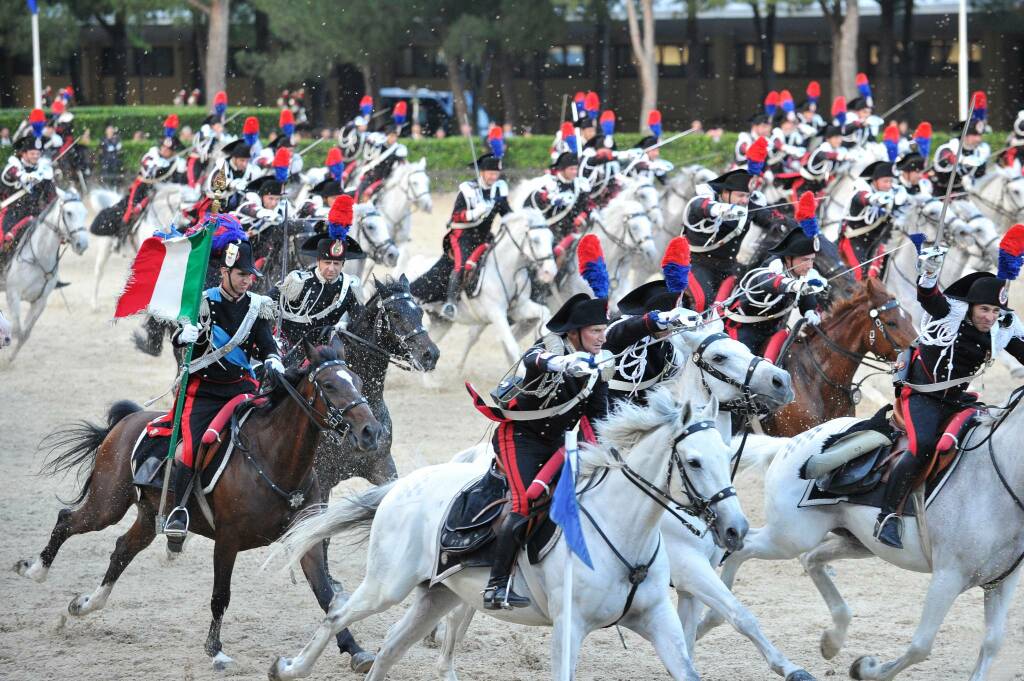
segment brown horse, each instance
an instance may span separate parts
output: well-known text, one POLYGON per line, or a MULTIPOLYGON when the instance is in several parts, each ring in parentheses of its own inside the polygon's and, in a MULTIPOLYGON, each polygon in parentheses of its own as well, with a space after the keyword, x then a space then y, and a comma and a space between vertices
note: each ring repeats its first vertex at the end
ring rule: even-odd
MULTIPOLYGON (((852 384, 855 371, 864 362, 890 362, 895 361, 901 349, 909 346, 916 336, 911 319, 880 281, 872 278, 868 280, 852 298, 835 303, 819 327, 809 327, 806 335, 795 340, 785 358, 785 367, 791 374, 796 395, 795 400, 763 421, 765 433, 778 436, 794 436, 833 418, 853 416, 860 389, 852 384)), ((881 372, 889 368, 878 367, 881 372)))
MULTIPOLYGON (((237 552, 265 546, 281 535, 296 515, 320 501, 322 496, 313 466, 316 447, 322 430, 333 430, 362 450, 375 450, 381 429, 361 393, 362 380, 346 364, 341 343, 336 341, 330 348, 307 345, 308 368, 290 371, 268 395, 268 403, 256 409, 238 430, 235 450, 208 498, 214 521, 211 527, 192 496, 189 505, 191 531, 214 540, 214 580, 211 608, 213 617, 204 649, 217 669, 223 669, 233 661, 222 650, 220 632, 223 615, 229 605, 231 577, 237 552)), ((108 412, 106 427, 83 422, 52 434, 53 452, 45 470, 54 474, 80 466, 89 472, 72 507, 61 510, 47 546, 37 557, 20 561, 13 567, 20 574, 42 582, 63 543, 72 536, 103 529, 119 521, 134 503, 139 511, 135 522, 117 542, 101 585, 91 594, 76 596, 67 610, 76 617, 102 609, 117 579, 135 556, 155 538, 160 489, 134 486, 131 465, 132 448, 145 427, 159 413, 145 412, 129 401, 115 403, 108 412)), ((321 607, 326 611, 334 595, 322 548, 318 545, 301 560, 303 571, 321 607)), ((372 665, 373 655, 364 651, 346 629, 336 637, 340 651, 350 653, 352 669, 363 673, 372 665)))

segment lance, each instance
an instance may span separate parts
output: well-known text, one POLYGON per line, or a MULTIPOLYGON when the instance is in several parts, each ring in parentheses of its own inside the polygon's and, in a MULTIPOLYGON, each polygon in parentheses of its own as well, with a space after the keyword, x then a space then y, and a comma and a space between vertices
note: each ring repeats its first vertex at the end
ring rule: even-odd
MULTIPOLYGON (((12 204, 26 194, 28 190, 23 188, 13 194, 2 202, 0 202, 0 210, 1 210, 12 204)), ((80 138, 80 137, 73 139, 71 144, 50 161, 51 166, 61 159, 65 155, 66 155, 80 138)))
POLYGON ((954 161, 946 188, 942 207, 939 218, 938 233, 935 240, 936 245, 942 246, 945 230, 945 218, 951 198, 952 190, 958 171, 963 145, 964 139, 971 126, 973 113, 975 106, 974 98, 972 96, 965 123, 960 136, 954 161))
POLYGON ((925 93, 925 89, 920 89, 902 100, 897 104, 879 116, 884 119, 921 95, 925 93))
POLYGON ((473 139, 474 133, 469 124, 468 115, 464 115, 463 120, 464 124, 468 130, 467 136, 469 141, 474 169, 478 179, 480 173, 478 165, 477 156, 475 150, 475 145, 473 139))
POLYGON ((297 156, 301 157, 306 153, 328 138, 320 137, 311 144, 307 146, 300 151, 296 153, 297 156))

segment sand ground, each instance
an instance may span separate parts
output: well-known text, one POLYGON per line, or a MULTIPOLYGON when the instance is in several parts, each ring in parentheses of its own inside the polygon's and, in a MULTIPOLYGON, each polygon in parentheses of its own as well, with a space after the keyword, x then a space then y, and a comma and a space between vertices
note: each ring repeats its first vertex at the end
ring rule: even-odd
MULTIPOLYGON (((115 540, 135 518, 132 510, 115 527, 69 540, 57 558, 46 583, 36 584, 5 570, 0 578, 0 680, 59 680, 263 678, 274 656, 294 654, 307 640, 322 616, 305 582, 293 583, 284 573, 260 570, 266 549, 241 554, 236 564, 231 605, 226 615, 222 636, 226 652, 237 660, 237 667, 225 673, 213 672, 202 649, 210 619, 208 601, 212 585, 212 541, 191 539, 183 556, 168 564, 160 538, 125 571, 105 609, 82 619, 68 617, 66 608, 73 595, 94 590, 102 576, 115 540)), ((70 496, 75 481, 38 477, 42 456, 36 449, 41 438, 58 426, 79 418, 99 419, 113 400, 125 398, 141 401, 165 391, 175 372, 171 357, 149 358, 134 350, 129 337, 137 322, 108 323, 128 262, 124 256, 112 259, 103 283, 104 309, 94 313, 88 306, 93 253, 68 257, 61 275, 73 285, 52 299, 26 348, 12 366, 0 359, 0 562, 9 566, 42 550, 61 505, 55 495, 70 496)), ((848 647, 828 662, 818 652, 819 633, 830 622, 827 609, 797 561, 749 563, 740 573, 736 591, 781 650, 820 679, 846 676, 849 665, 859 654, 881 654, 886 660, 903 652, 917 623, 928 579, 873 560, 835 564, 836 580, 854 611, 848 647)), ((435 387, 427 387, 419 377, 394 371, 389 378, 388 395, 395 427, 394 455, 401 473, 444 460, 485 435, 488 423, 472 409, 455 369, 464 337, 456 330, 445 339, 435 387)), ((459 656, 461 678, 503 681, 548 677, 550 631, 508 625, 478 615, 459 656)), ((967 679, 974 664, 983 631, 982 593, 977 588, 959 597, 942 627, 932 657, 899 678, 924 680, 967 679)), ((580 679, 666 678, 650 644, 625 631, 626 650, 613 629, 592 634, 584 643, 579 666, 580 679)), ((696 664, 704 679, 739 681, 776 678, 749 642, 725 625, 697 644, 696 664)), ((1024 619, 1019 598, 1010 613, 1005 644, 991 679, 1024 679, 1024 619)), ((439 195, 434 216, 415 215, 413 252, 435 254, 451 195, 439 195)), ((484 342, 471 353, 466 376, 481 386, 490 386, 507 368, 496 344, 484 342)), ((396 680, 434 678, 435 650, 417 644, 390 675, 396 680)), ((351 590, 362 577, 366 551, 334 549, 331 570, 351 590)), ((367 649, 375 649, 402 611, 401 607, 358 623, 353 631, 367 649)), ((750 476, 739 483, 741 499, 754 527, 763 522, 761 480, 750 476)), ((329 650, 315 669, 313 679, 354 678, 345 660, 329 650)), ((998 366, 986 382, 985 395, 1002 398, 1012 385, 1006 370, 998 366)), ((355 481, 341 487, 358 488, 366 483, 355 481)))

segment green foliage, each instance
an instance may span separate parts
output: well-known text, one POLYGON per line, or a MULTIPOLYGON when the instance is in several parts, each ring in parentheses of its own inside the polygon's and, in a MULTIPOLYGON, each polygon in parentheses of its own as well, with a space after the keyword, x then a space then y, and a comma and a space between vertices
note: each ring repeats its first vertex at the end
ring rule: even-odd
MULTIPOLYGON (((170 113, 175 113, 179 116, 180 126, 190 126, 195 132, 210 113, 205 107, 134 106, 127 107, 113 106, 85 106, 73 108, 75 133, 80 134, 88 128, 94 141, 101 135, 108 122, 112 122, 120 131, 122 138, 128 140, 135 131, 141 131, 155 139, 163 136, 163 122, 170 113)), ((280 111, 274 108, 229 107, 228 118, 243 111, 228 127, 240 131, 244 118, 251 115, 259 118, 261 131, 265 137, 270 131, 276 129, 280 111)), ((0 127, 9 127, 13 132, 29 112, 24 109, 0 109, 0 127)))

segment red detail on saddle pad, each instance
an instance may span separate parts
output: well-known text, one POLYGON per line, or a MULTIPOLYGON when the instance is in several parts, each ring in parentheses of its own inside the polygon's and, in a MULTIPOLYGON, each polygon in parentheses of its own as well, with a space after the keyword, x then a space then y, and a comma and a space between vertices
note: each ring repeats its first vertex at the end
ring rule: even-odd
POLYGON ((466 269, 475 269, 478 265, 480 259, 488 248, 488 244, 485 243, 478 246, 474 249, 466 261, 465 266, 466 269))
POLYGON ((955 451, 958 445, 958 437, 965 423, 977 413, 977 410, 973 408, 967 408, 953 415, 946 424, 936 447, 936 454, 943 454, 949 452, 955 451))
POLYGON ((357 201, 362 202, 372 197, 382 184, 383 180, 377 180, 368 185, 360 194, 357 190, 357 195, 355 198, 357 201))
POLYGON ((546 491, 551 491, 551 482, 560 471, 564 462, 565 449, 562 447, 556 451, 540 469, 526 491, 526 500, 532 501, 538 498, 546 491))
POLYGON ((721 303, 727 300, 731 295, 737 280, 735 275, 729 275, 722 283, 719 287, 714 300, 715 303, 721 303))
MULTIPOLYGON (((202 443, 208 445, 219 440, 220 434, 228 423, 234 410, 240 403, 253 397, 253 395, 246 393, 234 397, 225 404, 218 412, 207 428, 202 437, 202 443)), ((258 406, 266 403, 267 398, 260 398, 253 403, 258 406)))
POLYGON ((139 187, 142 183, 141 178, 136 178, 136 179, 131 186, 125 211, 122 217, 122 222, 128 224, 130 220, 133 209, 134 198, 139 187))
POLYGON ((774 364, 778 364, 779 354, 785 342, 789 335, 789 329, 780 329, 771 336, 765 346, 762 357, 774 364))
POLYGON ((22 229, 32 221, 33 217, 30 215, 23 218, 14 224, 4 237, 5 241, 14 241, 22 229))
POLYGON ((553 250, 555 256, 562 256, 564 253, 575 240, 577 235, 571 234, 560 240, 553 250))
POLYGON ((842 237, 839 242, 838 247, 840 254, 847 266, 854 268, 853 273, 857 282, 863 281, 864 275, 861 264, 854 251, 851 243, 849 239, 842 237))

